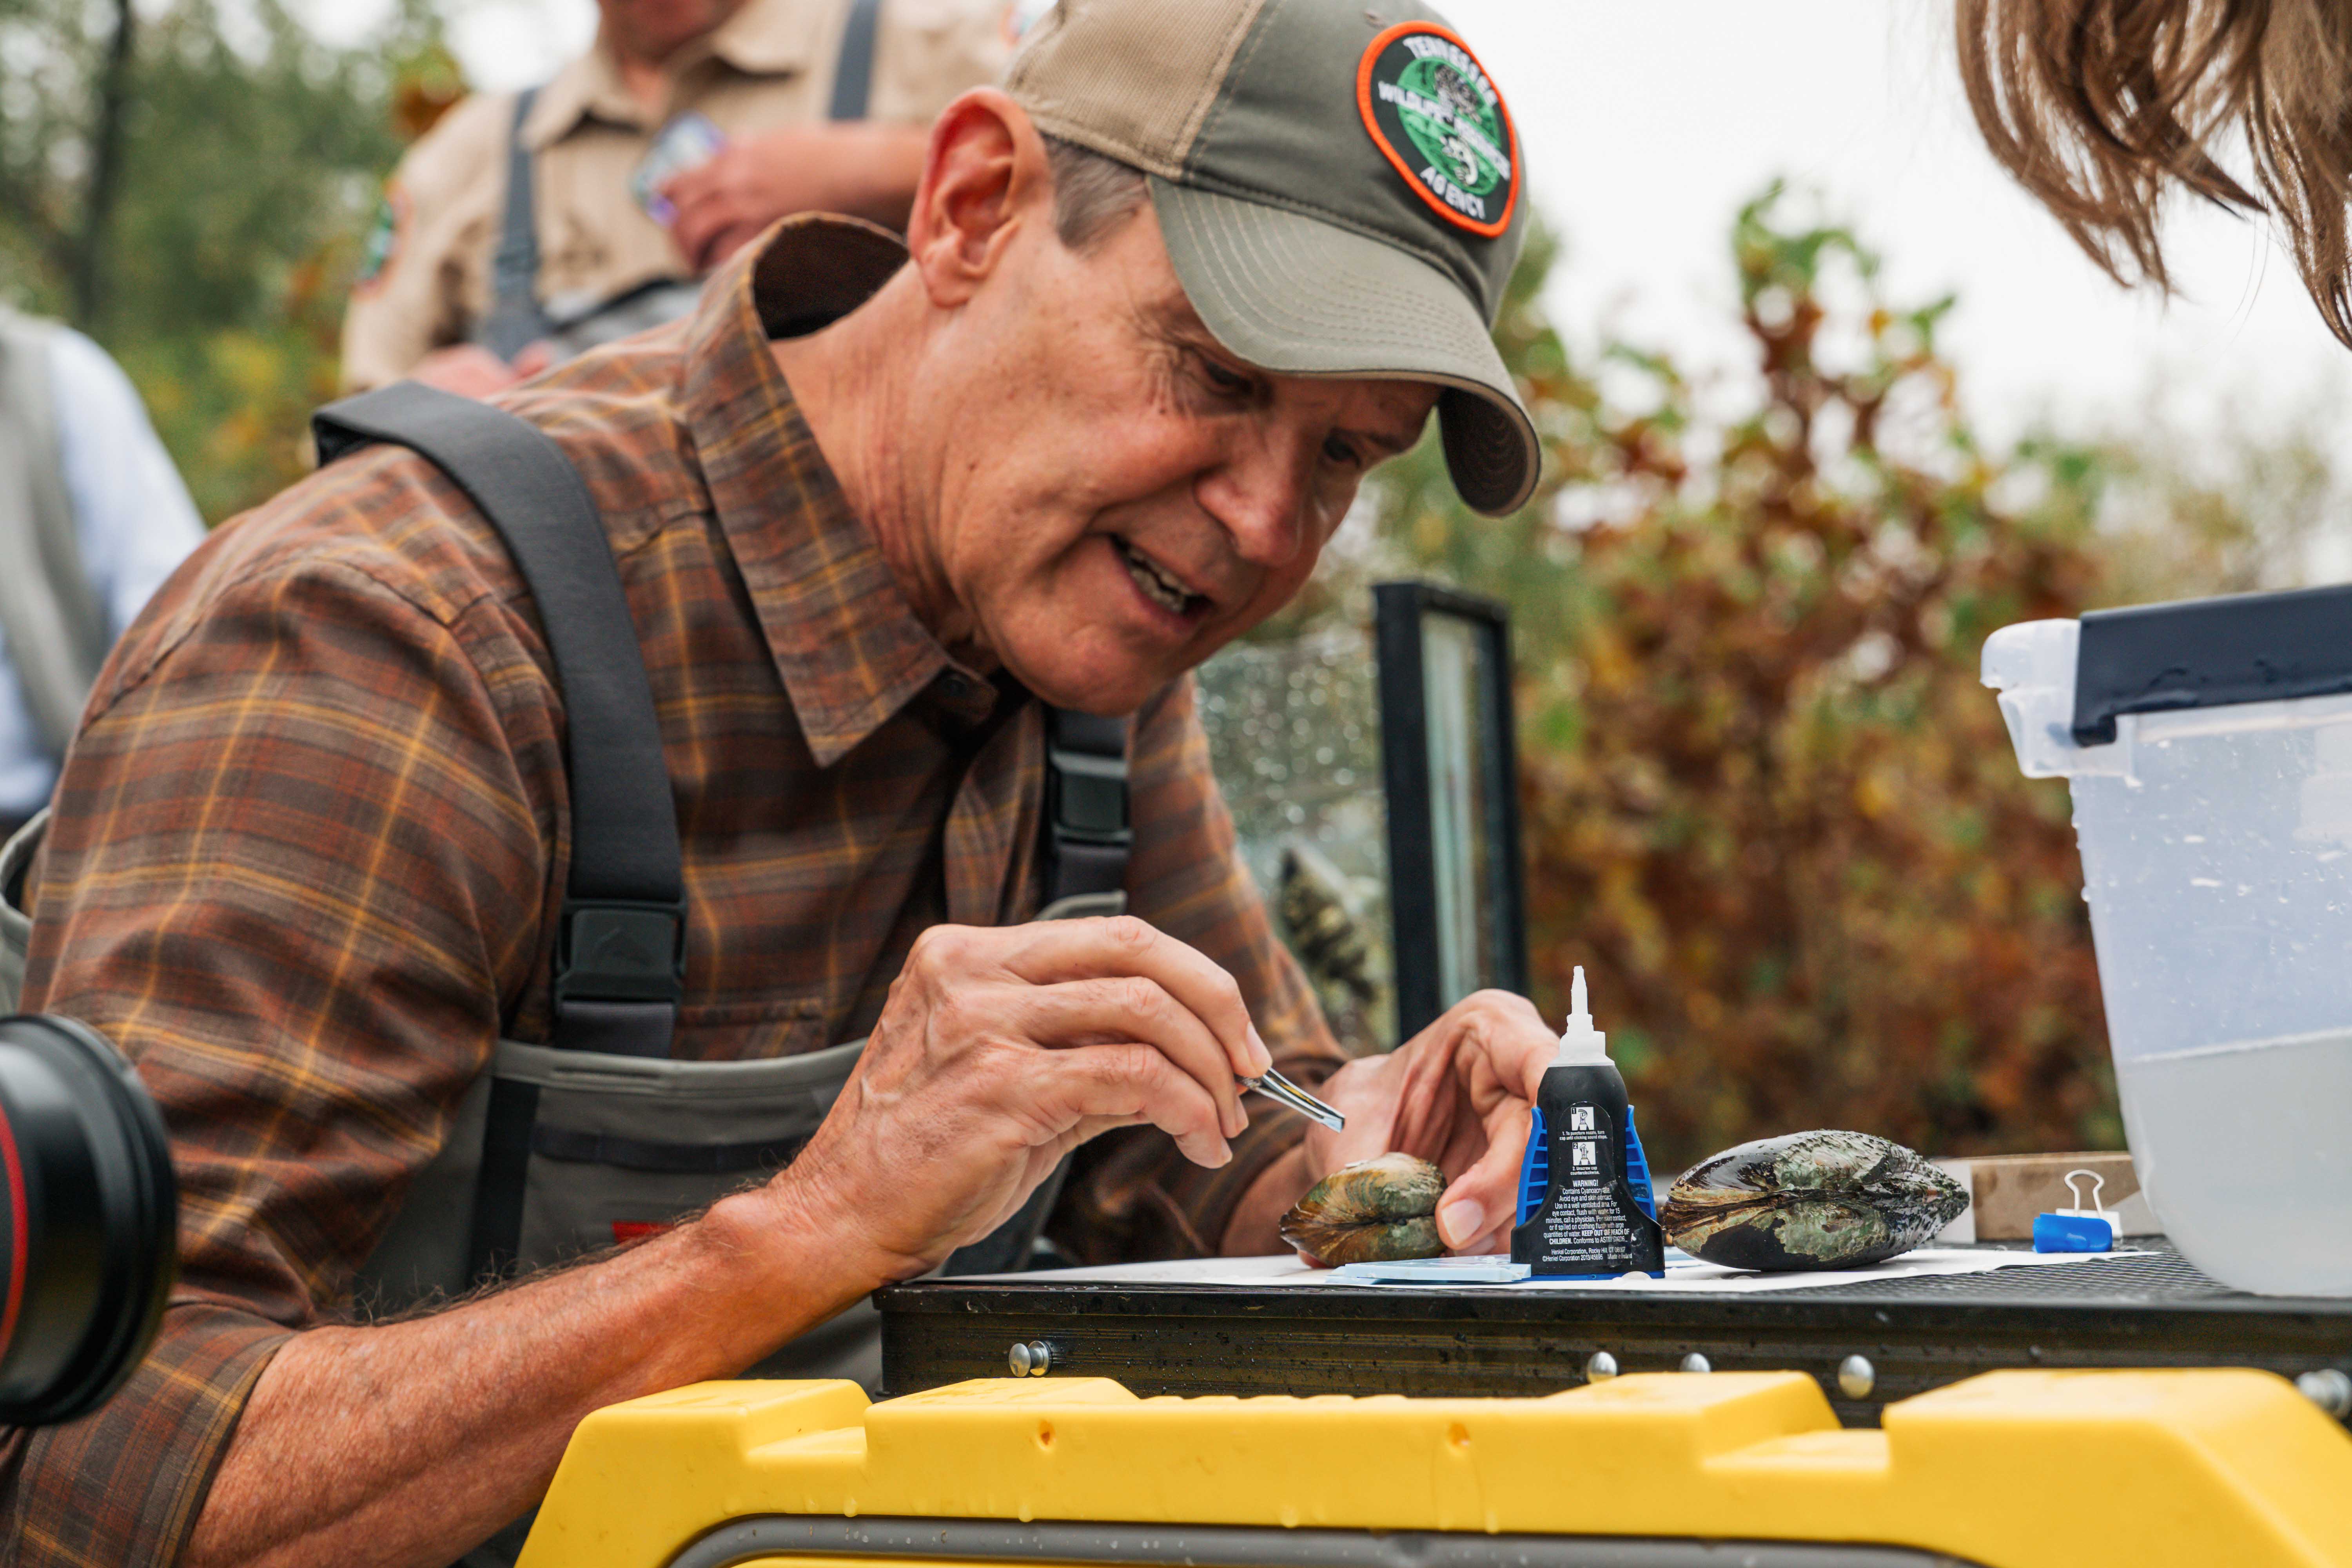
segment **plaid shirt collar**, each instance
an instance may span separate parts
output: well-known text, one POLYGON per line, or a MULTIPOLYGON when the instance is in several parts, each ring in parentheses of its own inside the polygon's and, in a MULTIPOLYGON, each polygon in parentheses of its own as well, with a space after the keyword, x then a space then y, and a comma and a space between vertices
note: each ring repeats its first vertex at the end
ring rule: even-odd
MULTIPOLYGON (((893 235, 852 219, 812 216, 787 221, 764 242, 751 246, 712 278, 688 331, 680 409, 713 503, 814 761, 827 767, 858 745, 940 677, 959 667, 917 618, 869 531, 851 510, 768 345, 770 339, 811 331, 862 304, 905 261, 905 251, 893 235)), ((985 717, 996 696, 989 682, 972 676, 949 684, 950 706, 976 708, 967 718, 985 717)))

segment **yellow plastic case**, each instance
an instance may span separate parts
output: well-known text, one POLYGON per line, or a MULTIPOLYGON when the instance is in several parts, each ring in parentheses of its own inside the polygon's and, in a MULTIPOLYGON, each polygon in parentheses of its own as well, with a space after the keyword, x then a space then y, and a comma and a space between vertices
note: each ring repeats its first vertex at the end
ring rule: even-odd
POLYGON ((1646 1537, 1644 1563, 1720 1563, 1700 1542, 1808 1542, 1806 1552, 1766 1546, 1756 1563, 1923 1564, 1936 1552, 1990 1568, 2352 1567, 2352 1438, 2276 1375, 2249 1371, 1996 1372, 1885 1407, 1882 1430, 1841 1429, 1814 1380, 1801 1373, 1643 1374, 1539 1398, 1140 1398, 1109 1379, 977 1380, 874 1405, 851 1383, 744 1382, 700 1384, 592 1415, 572 1436, 519 1568, 694 1568, 997 1562, 1326 1564, 1517 1561, 1559 1565, 1615 1562, 1592 1537, 1646 1537), (1400 1543, 1392 1532, 1449 1532, 1400 1543))

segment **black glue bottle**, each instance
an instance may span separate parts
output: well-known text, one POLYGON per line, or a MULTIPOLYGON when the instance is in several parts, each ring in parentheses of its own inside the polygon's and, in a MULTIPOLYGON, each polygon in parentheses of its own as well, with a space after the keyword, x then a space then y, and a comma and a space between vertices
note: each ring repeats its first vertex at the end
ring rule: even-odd
POLYGON ((1522 1177, 1518 1223, 1512 1233, 1511 1258, 1537 1277, 1604 1279, 1633 1273, 1664 1277, 1663 1245, 1645 1158, 1641 1150, 1622 1075, 1605 1052, 1606 1035, 1593 1028, 1581 966, 1573 972, 1571 1016, 1553 1063, 1540 1083, 1522 1177))

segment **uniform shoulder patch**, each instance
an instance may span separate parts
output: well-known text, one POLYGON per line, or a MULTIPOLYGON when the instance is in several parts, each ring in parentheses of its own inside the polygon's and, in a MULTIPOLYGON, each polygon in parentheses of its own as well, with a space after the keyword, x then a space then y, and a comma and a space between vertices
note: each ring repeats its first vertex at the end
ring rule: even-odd
POLYGON ((1389 162, 1433 211, 1457 227, 1486 237, 1499 237, 1508 227, 1519 192, 1516 128, 1496 87, 1460 37, 1440 24, 1416 20, 1398 24, 1381 32, 1364 51, 1358 75, 1359 106, 1368 132, 1389 162))
POLYGON ((373 225, 362 244, 353 289, 364 296, 379 288, 398 256, 408 224, 410 205, 405 193, 396 181, 388 184, 373 225))

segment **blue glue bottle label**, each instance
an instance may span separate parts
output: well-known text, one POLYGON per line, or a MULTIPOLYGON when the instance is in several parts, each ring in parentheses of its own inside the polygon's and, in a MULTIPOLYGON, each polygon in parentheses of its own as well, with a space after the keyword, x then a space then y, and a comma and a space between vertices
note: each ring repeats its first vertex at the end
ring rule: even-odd
POLYGON ((1605 1060, 1557 1065, 1548 1070, 1541 1085, 1522 1173, 1518 1223, 1512 1235, 1512 1261, 1528 1265, 1535 1277, 1612 1278, 1633 1271, 1664 1277, 1663 1246, 1647 1168, 1618 1070, 1605 1060))
MULTIPOLYGON (((1548 1143, 1541 1108, 1537 1106, 1523 1161, 1515 1225, 1525 1225, 1534 1216, 1547 1194, 1549 1180, 1548 1143)), ((1656 1218, 1654 1185, 1638 1134, 1636 1110, 1629 1102, 1626 1112, 1627 1132, 1626 1182, 1637 1204, 1646 1216, 1656 1218)))

